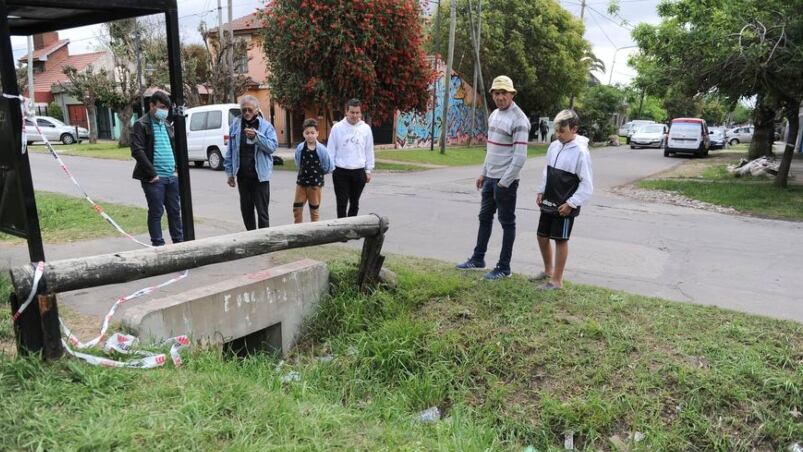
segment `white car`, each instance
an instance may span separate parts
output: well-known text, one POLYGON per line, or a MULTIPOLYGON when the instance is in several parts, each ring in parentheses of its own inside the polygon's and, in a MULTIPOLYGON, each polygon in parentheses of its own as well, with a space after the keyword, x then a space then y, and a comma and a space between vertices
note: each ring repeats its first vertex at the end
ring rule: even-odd
POLYGON ((626 143, 629 144, 632 136, 638 128, 644 125, 649 124, 655 124, 655 121, 649 120, 634 120, 624 124, 619 130, 619 136, 626 136, 626 143))
POLYGON ((78 142, 80 143, 82 139, 88 138, 89 133, 87 129, 80 127, 70 126, 55 118, 47 116, 38 116, 34 117, 25 118, 25 128, 27 145, 34 142, 43 141, 45 137, 49 142, 61 142, 66 145, 72 144, 78 142), (38 132, 34 122, 42 133, 38 132))
POLYGON ((657 148, 663 148, 668 130, 667 126, 662 124, 648 124, 640 126, 636 132, 631 136, 630 145, 631 149, 646 147, 657 148))
POLYGON ((211 169, 216 170, 223 170, 223 157, 228 146, 230 125, 241 114, 240 105, 232 103, 233 104, 217 104, 195 107, 187 110, 187 140, 188 160, 194 162, 196 167, 202 167, 207 160, 211 169))

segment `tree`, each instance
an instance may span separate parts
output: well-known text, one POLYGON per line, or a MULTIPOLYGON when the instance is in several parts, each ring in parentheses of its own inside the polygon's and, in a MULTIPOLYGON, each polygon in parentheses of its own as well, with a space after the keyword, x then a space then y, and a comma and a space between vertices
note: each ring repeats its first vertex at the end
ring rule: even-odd
MULTIPOLYGON (((790 125, 790 133, 796 133, 798 127, 797 112, 803 96, 803 31, 803 15, 799 14, 803 0, 712 0, 704 2, 693 0, 680 0, 660 3, 658 11, 663 20, 659 25, 640 24, 632 33, 640 48, 643 61, 655 65, 672 85, 701 94, 716 92, 733 99, 757 96, 758 102, 755 114, 756 137, 750 153, 754 157, 759 151, 768 152, 773 129, 770 112, 782 110, 790 125)), ((785 187, 794 150, 794 143, 787 143, 776 184, 785 187)))
POLYGON ((104 69, 95 72, 90 64, 84 71, 78 71, 75 67, 67 66, 62 70, 68 79, 68 83, 64 83, 60 84, 61 88, 70 96, 80 100, 87 110, 90 124, 90 133, 89 142, 94 145, 97 141, 97 105, 100 100, 109 96, 115 89, 114 83, 111 75, 104 69))
MULTIPOLYGON (((480 53, 484 80, 490 80, 499 75, 507 75, 512 78, 518 93, 515 102, 528 114, 550 115, 567 106, 569 97, 573 94, 580 97, 587 86, 588 73, 597 65, 591 51, 591 46, 583 37, 584 27, 581 21, 575 18, 554 0, 512 0, 498 1, 482 0, 482 35, 480 53)), ((458 15, 455 44, 455 69, 461 74, 473 74, 474 62, 468 0, 456 0, 458 4, 458 15)), ((447 49, 448 21, 443 21, 433 32, 439 35, 439 47, 432 50, 437 53, 445 54, 447 49)), ((449 3, 445 0, 440 5, 442 15, 449 9, 449 3)))
POLYGON ((615 86, 607 85, 596 85, 588 88, 584 95, 578 101, 576 109, 581 119, 581 127, 589 136, 593 141, 605 141, 609 135, 613 134, 615 126, 613 120, 614 113, 618 112, 625 100, 625 94, 622 90, 615 86))
MULTIPOLYGON (((235 39, 232 43, 227 40, 221 46, 220 35, 217 30, 208 30, 205 22, 201 22, 198 29, 205 43, 206 55, 202 57, 196 49, 184 47, 188 52, 182 51, 183 56, 186 56, 185 70, 195 70, 197 75, 205 63, 205 83, 210 90, 210 103, 224 103, 233 102, 246 91, 249 80, 246 74, 236 73, 233 78, 226 62, 226 56, 231 51, 235 56, 247 52, 249 43, 241 39, 235 39), (228 93, 232 93, 234 98, 230 97, 228 93)), ((191 87, 195 90, 198 83, 196 83, 191 87)), ((204 79, 198 78, 194 79, 199 82, 204 79)))
POLYGON ((290 108, 301 108, 318 105, 324 106, 326 115, 332 120, 332 108, 340 107, 350 98, 359 98, 366 107, 372 122, 377 125, 391 118, 396 110, 426 109, 429 96, 427 88, 433 74, 423 51, 419 3, 406 0, 385 0, 342 2, 332 2, 317 0, 276 0, 267 4, 260 16, 264 22, 263 47, 269 63, 269 80, 274 98, 281 104, 290 108))

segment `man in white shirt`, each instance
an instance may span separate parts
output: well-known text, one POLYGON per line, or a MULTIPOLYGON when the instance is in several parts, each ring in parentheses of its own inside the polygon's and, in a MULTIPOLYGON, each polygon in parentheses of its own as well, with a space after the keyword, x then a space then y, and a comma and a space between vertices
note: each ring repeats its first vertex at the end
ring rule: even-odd
POLYGON ((346 114, 345 118, 334 125, 330 133, 327 147, 335 167, 332 177, 336 197, 337 211, 337 218, 358 215, 360 197, 366 183, 370 182, 372 177, 371 173, 374 167, 374 158, 373 139, 371 127, 362 120, 361 103, 358 99, 351 99, 345 104, 346 114))

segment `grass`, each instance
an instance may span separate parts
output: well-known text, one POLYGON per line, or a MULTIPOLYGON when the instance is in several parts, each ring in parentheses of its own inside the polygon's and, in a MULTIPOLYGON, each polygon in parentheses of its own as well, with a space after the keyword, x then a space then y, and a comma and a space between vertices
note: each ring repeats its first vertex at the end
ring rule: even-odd
MULTIPOLYGON (((117 235, 116 230, 96 213, 90 204, 81 198, 47 192, 37 191, 35 196, 43 241, 49 243, 93 239, 117 235)), ((147 231, 146 210, 141 208, 119 205, 95 200, 123 229, 132 234, 139 234, 147 231)), ((9 243, 14 244, 22 241, 22 239, 0 232, 0 243, 9 243)))
MULTIPOLYGON (((438 150, 431 151, 427 149, 397 150, 382 150, 376 151, 376 158, 404 162, 421 163, 433 165, 452 166, 462 166, 479 165, 483 164, 485 157, 485 145, 478 145, 471 147, 447 147, 446 154, 440 154, 438 150)), ((538 144, 528 146, 528 157, 540 156, 546 154, 547 144, 538 144)))
MULTIPOLYGON (((131 152, 129 147, 120 148, 116 141, 106 141, 93 144, 85 143, 68 145, 54 144, 56 151, 63 155, 78 156, 107 159, 124 160, 131 160, 131 152)), ((43 144, 30 145, 27 149, 37 153, 49 153, 48 147, 43 144)))
POLYGON ((704 169, 698 177, 669 178, 640 181, 638 185, 643 188, 663 190, 677 192, 687 197, 717 205, 734 208, 740 212, 767 218, 803 221, 803 185, 791 185, 787 188, 779 188, 774 185, 774 180, 770 178, 736 177, 727 172, 726 165, 718 164, 704 169))
POLYGON ((400 288, 364 295, 354 291, 356 267, 352 259, 330 263, 332 293, 307 323, 300 344, 286 363, 269 356, 230 360, 213 351, 192 351, 184 368, 141 371, 95 368, 67 359, 49 366, 34 360, 0 358, 0 421, 5 425, 3 448, 57 450, 93 449, 374 450, 516 450, 531 445, 539 450, 560 449, 566 431, 572 431, 576 449, 613 450, 612 437, 638 432, 645 434, 637 450, 780 450, 803 437, 803 424, 791 414, 803 407, 803 326, 707 307, 651 299, 592 287, 571 285, 562 292, 541 293, 520 276, 489 284, 474 274, 461 274, 442 263, 392 257, 387 264, 399 274, 400 288), (429 425, 413 421, 417 412, 438 405, 445 419, 429 425), (283 383, 280 376, 296 370, 301 379, 283 383), (329 354, 335 358, 327 363, 316 358, 329 354))

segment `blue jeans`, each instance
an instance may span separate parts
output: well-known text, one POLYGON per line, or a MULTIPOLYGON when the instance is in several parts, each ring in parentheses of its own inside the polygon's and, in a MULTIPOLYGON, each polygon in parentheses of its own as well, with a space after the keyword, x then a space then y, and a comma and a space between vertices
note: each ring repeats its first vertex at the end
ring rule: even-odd
POLYGON ((490 178, 486 177, 483 182, 481 207, 479 215, 479 227, 476 246, 471 260, 484 262, 488 242, 491 236, 494 214, 498 211, 498 218, 503 230, 502 248, 497 266, 500 270, 509 272, 513 246, 516 234, 515 215, 518 180, 514 181, 508 188, 498 186, 499 179, 490 178))
POLYGON ((162 235, 161 219, 166 207, 168 218, 169 231, 173 243, 183 242, 183 230, 181 218, 180 201, 178 180, 176 176, 161 177, 154 183, 142 181, 142 187, 145 194, 148 206, 148 213, 147 220, 152 246, 163 246, 165 242, 162 235))

